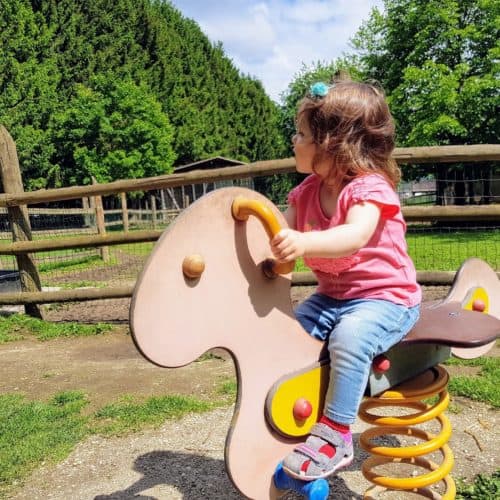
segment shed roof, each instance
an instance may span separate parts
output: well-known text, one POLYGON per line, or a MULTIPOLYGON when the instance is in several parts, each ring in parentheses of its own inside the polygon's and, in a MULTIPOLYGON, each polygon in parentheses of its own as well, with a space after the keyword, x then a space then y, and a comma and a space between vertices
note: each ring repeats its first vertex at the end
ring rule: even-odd
POLYGON ((220 156, 215 157, 201 160, 189 164, 178 166, 174 168, 174 172, 186 172, 194 170, 206 170, 210 169, 227 167, 232 166, 243 165, 246 163, 236 160, 227 158, 220 156))

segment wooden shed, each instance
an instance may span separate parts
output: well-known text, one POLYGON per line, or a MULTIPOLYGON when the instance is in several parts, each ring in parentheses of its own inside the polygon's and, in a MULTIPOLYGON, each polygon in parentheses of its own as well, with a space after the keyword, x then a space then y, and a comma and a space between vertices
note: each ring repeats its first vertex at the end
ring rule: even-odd
MULTIPOLYGON (((167 196, 166 199, 167 209, 180 209, 185 208, 193 202, 208 192, 221 187, 234 186, 243 186, 253 189, 253 178, 232 180, 224 180, 215 182, 195 184, 166 189, 167 196)), ((173 168, 175 173, 183 173, 198 170, 206 170, 243 165, 246 163, 240 161, 219 156, 210 158, 173 168)))

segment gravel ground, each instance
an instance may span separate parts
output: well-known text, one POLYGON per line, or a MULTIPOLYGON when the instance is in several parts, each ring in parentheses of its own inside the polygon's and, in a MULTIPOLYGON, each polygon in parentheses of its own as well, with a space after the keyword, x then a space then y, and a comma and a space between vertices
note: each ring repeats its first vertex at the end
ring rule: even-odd
MULTIPOLYGON (((190 415, 181 420, 167 423, 158 430, 146 431, 129 437, 108 439, 93 437, 80 444, 65 461, 54 466, 43 466, 30 477, 25 486, 10 498, 18 500, 35 499, 68 500, 140 499, 191 500, 215 499, 234 500, 243 498, 234 488, 224 471, 223 454, 225 435, 234 409, 228 408, 201 415, 190 415)), ((470 478, 479 473, 490 473, 499 468, 497 451, 500 436, 499 413, 491 410, 486 406, 465 401, 454 401, 455 413, 450 415, 454 431, 450 444, 456 456, 454 476, 470 478)), ((346 470, 342 471, 331 482, 331 497, 340 500, 361 499, 364 491, 369 485, 360 472, 360 465, 367 455, 358 449, 355 462, 346 470)), ((355 439, 366 426, 359 421, 354 427, 355 439)), ((399 493, 389 498, 407 499, 414 495, 399 493)), ((296 496, 288 494, 286 498, 290 499, 296 496)))

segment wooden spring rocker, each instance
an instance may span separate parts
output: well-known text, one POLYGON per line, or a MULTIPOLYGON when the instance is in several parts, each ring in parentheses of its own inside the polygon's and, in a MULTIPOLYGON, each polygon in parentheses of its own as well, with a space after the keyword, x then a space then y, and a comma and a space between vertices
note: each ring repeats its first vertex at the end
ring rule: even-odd
MULTIPOLYGON (((271 258, 269 239, 287 223, 279 210, 262 195, 244 188, 224 188, 209 193, 186 209, 161 237, 153 250, 137 283, 132 300, 130 322, 134 341, 138 349, 150 361, 162 367, 180 367, 193 361, 211 348, 222 347, 231 354, 235 364, 238 387, 236 406, 225 444, 225 461, 228 474, 237 489, 246 497, 261 500, 278 497, 282 489, 294 489, 313 500, 328 498, 328 483, 324 480, 307 483, 290 479, 279 467, 280 460, 302 441, 321 414, 329 374, 329 358, 323 344, 305 332, 295 318, 290 297, 291 266, 275 266, 271 258)), ((442 498, 454 498, 454 485, 449 475, 454 460, 446 442, 451 434, 449 423, 443 413, 448 403, 446 371, 437 365, 452 354, 462 357, 475 357, 487 352, 500 332, 500 284, 494 271, 480 259, 469 259, 461 267, 449 294, 443 301, 424 304, 421 319, 406 338, 375 363, 359 416, 377 426, 360 436, 361 445, 374 455, 364 463, 363 473, 375 486, 365 493, 369 499, 380 489, 413 490, 431 498, 427 485, 444 481, 448 487, 442 498), (380 462, 407 461, 431 471, 420 476, 404 479, 382 477, 373 470, 380 462), (374 445, 372 438, 384 434, 410 434, 425 443, 405 448, 387 448, 374 445), (369 409, 386 405, 408 407, 416 412, 399 418, 374 416, 369 409), (433 418, 440 420, 442 430, 437 437, 412 427, 433 418), (422 455, 441 449, 444 458, 441 466, 427 460, 422 455), (438 393, 438 401, 432 408, 421 400, 438 393)))

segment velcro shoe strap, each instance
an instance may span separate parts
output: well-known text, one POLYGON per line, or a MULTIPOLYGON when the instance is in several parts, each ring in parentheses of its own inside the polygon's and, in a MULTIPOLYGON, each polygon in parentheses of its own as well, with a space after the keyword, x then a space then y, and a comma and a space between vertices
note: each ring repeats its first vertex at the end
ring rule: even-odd
POLYGON ((312 460, 318 464, 321 460, 321 454, 316 450, 308 446, 304 443, 301 443, 294 448, 294 451, 299 453, 312 460))
POLYGON ((317 436, 336 448, 340 448, 345 447, 346 443, 343 438, 340 432, 331 428, 325 424, 321 423, 317 423, 311 428, 310 435, 317 436))

